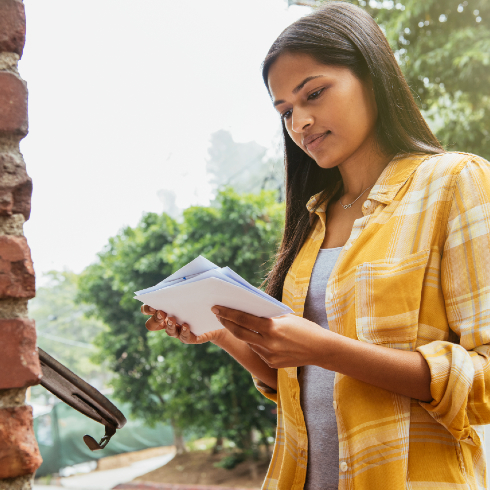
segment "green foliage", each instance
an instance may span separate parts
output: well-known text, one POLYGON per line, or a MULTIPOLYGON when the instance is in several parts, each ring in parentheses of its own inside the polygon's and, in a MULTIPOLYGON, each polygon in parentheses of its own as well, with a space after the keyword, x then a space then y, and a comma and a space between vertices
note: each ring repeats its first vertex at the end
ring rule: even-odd
POLYGON ((447 149, 471 152, 490 159, 490 96, 487 91, 490 84, 490 3, 486 0, 401 0, 393 1, 355 0, 351 2, 366 9, 382 27, 400 62, 401 67, 424 115, 435 133, 447 149))
POLYGON ((256 194, 238 194, 229 188, 219 193, 214 206, 208 207, 192 207, 184 211, 184 221, 168 258, 178 269, 200 254, 220 266, 229 266, 248 281, 257 286, 262 282, 266 268, 264 264, 271 260, 281 236, 282 230, 284 205, 275 202, 275 193, 269 191, 256 194))
POLYGON ((79 299, 93 306, 91 313, 107 325, 107 329, 100 333, 95 342, 99 349, 98 354, 93 358, 98 363, 106 362, 114 374, 111 383, 114 389, 114 396, 121 401, 130 403, 133 415, 155 421, 161 420, 161 396, 151 388, 149 381, 152 372, 151 355, 147 340, 147 332, 137 303, 133 298, 135 291, 156 283, 172 272, 172 266, 164 260, 162 252, 174 239, 177 233, 177 224, 166 215, 159 216, 153 213, 147 213, 136 228, 127 227, 118 235, 110 239, 104 251, 100 253, 98 262, 88 267, 81 275, 79 289, 79 299))
POLYGON ((96 340, 99 349, 98 360, 106 360, 115 374, 113 381, 114 396, 131 404, 133 413, 143 417, 151 423, 170 418, 175 428, 193 430, 196 435, 210 434, 229 438, 240 448, 250 448, 250 430, 255 427, 264 438, 273 434, 275 418, 271 413, 272 405, 259 394, 252 384, 250 375, 226 353, 212 343, 187 346, 161 332, 147 332, 144 325, 145 319, 139 311, 140 303, 133 299, 134 291, 155 284, 200 254, 219 265, 227 265, 254 284, 260 284, 262 278, 261 267, 273 256, 280 238, 283 219, 283 205, 276 203, 274 192, 263 192, 257 195, 239 195, 229 188, 219 193, 215 203, 209 207, 193 206, 184 212, 183 223, 179 225, 166 215, 146 214, 137 227, 124 229, 118 236, 112 238, 96 264, 91 265, 82 275, 80 283, 80 298, 94 305, 92 312, 109 326, 96 340))

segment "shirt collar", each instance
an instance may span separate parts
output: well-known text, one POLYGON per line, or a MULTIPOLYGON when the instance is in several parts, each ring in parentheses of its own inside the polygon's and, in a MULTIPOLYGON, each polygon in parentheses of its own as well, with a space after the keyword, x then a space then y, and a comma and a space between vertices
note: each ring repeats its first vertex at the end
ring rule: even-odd
MULTIPOLYGON (((390 204, 394 199, 399 190, 423 161, 433 156, 432 154, 415 153, 417 154, 398 154, 387 165, 370 191, 368 198, 386 204, 390 204)), ((309 212, 314 212, 317 203, 321 196, 322 192, 320 192, 311 197, 306 206, 309 212)), ((326 212, 328 202, 327 198, 316 210, 316 212, 326 212)), ((340 182, 336 186, 333 195, 341 183, 340 182)))

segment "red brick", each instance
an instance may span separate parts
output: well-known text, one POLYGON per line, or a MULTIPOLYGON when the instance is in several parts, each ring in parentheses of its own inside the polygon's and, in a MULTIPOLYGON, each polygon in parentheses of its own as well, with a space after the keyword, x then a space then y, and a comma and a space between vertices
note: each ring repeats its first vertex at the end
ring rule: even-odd
POLYGON ((5 319, 0 321, 0 389, 19 388, 34 385, 39 383, 41 373, 41 369, 38 354, 36 347, 36 333, 34 320, 28 319, 5 319))
POLYGON ((0 235, 0 298, 24 298, 29 299, 35 297, 35 277, 29 248, 25 237, 20 236, 0 235))
POLYGON ((26 220, 30 217, 32 182, 26 172, 24 163, 21 157, 8 153, 0 154, 0 215, 23 214, 26 220))
POLYGON ((11 478, 31 474, 35 472, 41 464, 42 460, 33 431, 32 407, 28 406, 0 409, 0 479, 11 478))
POLYGON ((27 109, 27 91, 26 84, 18 77, 12 73, 6 72, 0 72, 0 133, 7 134, 12 134, 25 136, 28 130, 27 109))
POLYGON ((25 40, 26 26, 25 11, 23 3, 18 0, 0 0, 0 51, 7 52, 13 52, 22 55, 25 40))

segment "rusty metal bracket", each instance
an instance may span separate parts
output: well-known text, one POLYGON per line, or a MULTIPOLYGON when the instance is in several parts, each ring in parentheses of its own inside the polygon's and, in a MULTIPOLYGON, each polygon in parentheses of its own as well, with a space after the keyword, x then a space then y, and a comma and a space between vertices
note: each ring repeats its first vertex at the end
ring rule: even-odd
POLYGON ((83 439, 86 445, 93 451, 104 449, 107 445, 111 438, 116 432, 116 428, 109 426, 105 426, 105 436, 101 440, 99 444, 92 436, 88 435, 84 435, 83 439))
POLYGON ((38 348, 40 361, 43 375, 40 381, 42 386, 73 408, 81 413, 105 426, 105 435, 98 444, 92 436, 86 435, 82 438, 86 445, 93 451, 102 449, 106 447, 111 437, 115 434, 116 430, 122 428, 126 423, 126 418, 108 399, 92 386, 79 377, 40 348, 38 348))

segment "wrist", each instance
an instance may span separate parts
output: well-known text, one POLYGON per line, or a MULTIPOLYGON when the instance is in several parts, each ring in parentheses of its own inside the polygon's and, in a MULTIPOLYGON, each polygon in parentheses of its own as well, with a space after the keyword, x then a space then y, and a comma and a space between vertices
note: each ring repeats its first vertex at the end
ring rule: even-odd
POLYGON ((327 329, 322 329, 321 335, 315 341, 312 353, 313 360, 312 364, 331 371, 335 370, 333 361, 335 356, 336 348, 336 343, 341 336, 327 329))
MULTIPOLYGON (((222 328, 224 329, 219 330, 217 335, 216 338, 211 340, 212 343, 225 350, 226 350, 227 345, 228 347, 232 341, 232 337, 233 337, 230 333, 226 328, 222 328)), ((239 340, 237 339, 235 338, 235 340, 239 340)))

